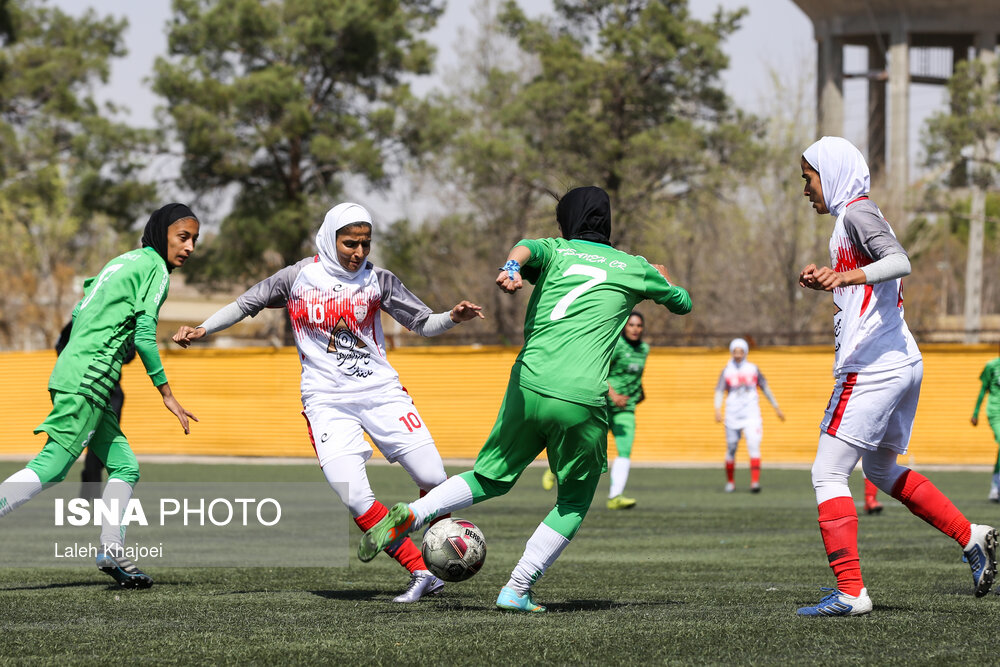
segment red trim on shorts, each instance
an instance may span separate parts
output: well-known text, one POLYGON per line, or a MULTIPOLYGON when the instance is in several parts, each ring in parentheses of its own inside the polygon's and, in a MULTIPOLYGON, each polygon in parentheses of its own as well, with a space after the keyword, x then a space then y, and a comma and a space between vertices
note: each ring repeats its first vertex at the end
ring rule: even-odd
POLYGON ((313 449, 318 461, 318 452, 315 443, 312 428, 306 413, 303 410, 301 413, 305 420, 307 424, 307 429, 310 443, 313 449))
POLYGON ((829 435, 836 436, 849 400, 852 394, 857 378, 858 373, 854 372, 846 375, 838 402, 826 431, 829 435))

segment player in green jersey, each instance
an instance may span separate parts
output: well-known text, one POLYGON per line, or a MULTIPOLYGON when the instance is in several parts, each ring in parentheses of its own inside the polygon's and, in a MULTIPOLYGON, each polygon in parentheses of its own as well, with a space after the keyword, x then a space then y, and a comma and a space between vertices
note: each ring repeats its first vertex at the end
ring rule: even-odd
MULTIPOLYGON (((642 377, 650 346, 642 340, 645 318, 637 311, 632 311, 614 349, 609 370, 607 403, 610 423, 617 455, 610 469, 610 484, 607 508, 613 510, 629 509, 635 506, 637 500, 623 496, 630 470, 630 458, 635 430, 635 411, 637 404, 645 398, 642 383, 642 377)), ((543 476, 543 488, 550 491, 555 485, 557 476, 550 470, 546 470, 543 476)))
POLYGON ((167 296, 170 271, 183 265, 194 249, 199 233, 199 221, 186 205, 170 203, 154 212, 145 226, 140 249, 130 251, 108 262, 98 276, 84 281, 84 295, 73 311, 73 333, 57 360, 48 385, 53 410, 34 433, 46 432, 48 438, 41 452, 22 469, 0 483, 0 518, 63 478, 86 446, 102 460, 110 476, 99 502, 117 512, 118 520, 102 526, 96 566, 126 588, 148 588, 153 580, 139 570, 124 552, 125 526, 120 525, 139 475, 138 464, 110 403, 113 388, 120 378, 122 363, 132 344, 162 398, 166 408, 176 416, 186 435, 189 431, 189 419, 197 421, 193 414, 182 407, 172 393, 161 363, 156 341, 156 326, 159 310, 167 296))
POLYGON ((506 493, 529 464, 544 450, 558 481, 557 503, 529 539, 524 553, 497 599, 498 608, 541 613, 546 608, 533 602, 531 588, 574 537, 589 509, 601 474, 607 470, 607 379, 613 350, 635 304, 649 298, 678 314, 688 313, 692 305, 687 291, 671 284, 664 268, 610 246, 611 216, 609 196, 598 187, 584 187, 572 190, 559 201, 555 214, 563 237, 521 241, 511 250, 496 282, 500 289, 511 294, 522 288, 524 279, 536 285, 528 302, 524 330, 525 343, 515 362, 497 420, 471 471, 450 478, 418 501, 396 504, 385 518, 363 535, 358 558, 368 562, 381 550, 436 517, 506 493))
MULTIPOLYGON (((986 393, 990 393, 987 405, 987 417, 994 434, 995 441, 1000 445, 1000 356, 986 363, 980 376, 981 386, 976 402, 973 414, 970 420, 973 426, 977 426, 980 407, 986 393)), ((994 468, 988 499, 993 502, 1000 503, 1000 448, 998 453, 994 468)))

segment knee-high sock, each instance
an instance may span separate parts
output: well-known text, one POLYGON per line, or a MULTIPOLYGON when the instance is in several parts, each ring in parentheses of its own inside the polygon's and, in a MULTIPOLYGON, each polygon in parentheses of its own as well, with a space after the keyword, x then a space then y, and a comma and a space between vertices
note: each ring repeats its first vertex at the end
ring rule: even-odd
POLYGON ((848 595, 857 596, 864 586, 861 574, 857 542, 858 517, 852 498, 843 496, 829 499, 818 506, 820 529, 830 565, 837 579, 837 588, 848 595))
POLYGON ((409 505, 414 514, 415 518, 411 531, 422 527, 426 521, 435 519, 439 514, 449 514, 454 511, 466 508, 473 504, 473 493, 471 487, 461 476, 456 475, 449 478, 443 483, 431 490, 425 495, 409 505))
POLYGON ((126 526, 120 524, 124 515, 129 501, 133 494, 133 488, 131 484, 116 478, 110 478, 106 484, 101 499, 105 506, 116 512, 115 520, 103 523, 100 538, 102 546, 116 548, 120 550, 124 548, 124 542, 126 526))
MULTIPOLYGON (((427 569, 420 550, 416 546, 410 538, 406 537, 394 546, 384 549, 387 553, 410 572, 427 569)), ((370 508, 363 514, 354 519, 359 528, 364 531, 368 530, 388 514, 388 509, 380 502, 376 500, 370 508)))
POLYGON ((542 522, 528 540, 524 553, 513 571, 507 585, 512 588, 520 595, 524 595, 555 561, 569 543, 568 539, 542 522))
POLYGON ((613 498, 623 493, 626 485, 630 470, 630 458, 619 456, 613 462, 610 473, 610 483, 609 498, 613 498))
POLYGON ((901 502, 914 514, 955 540, 964 548, 968 543, 971 536, 971 524, 949 499, 924 476, 912 470, 907 470, 897 480, 892 490, 892 496, 901 502))
MULTIPOLYGON (((438 515, 430 521, 428 525, 432 526, 440 521, 451 517, 450 513, 438 515)), ((419 492, 419 498, 426 496, 429 491, 428 490, 420 489, 419 492)))
POLYGON ((24 468, 9 476, 0 486, 0 517, 3 517, 32 498, 43 490, 43 486, 36 472, 28 468, 24 468))
POLYGON ((755 484, 759 483, 761 463, 761 458, 750 458, 751 483, 755 484))
POLYGON ((865 495, 866 503, 872 503, 876 502, 876 498, 878 489, 874 483, 873 483, 866 477, 864 481, 865 495))
POLYGON ((728 483, 734 483, 735 460, 729 460, 728 458, 725 462, 725 470, 728 483))

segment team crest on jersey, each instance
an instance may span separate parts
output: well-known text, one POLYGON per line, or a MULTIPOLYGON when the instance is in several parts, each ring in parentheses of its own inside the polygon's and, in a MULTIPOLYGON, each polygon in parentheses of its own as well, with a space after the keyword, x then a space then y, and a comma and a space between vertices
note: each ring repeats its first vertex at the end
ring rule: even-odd
POLYGON ((358 303, 353 306, 355 321, 359 322, 363 322, 368 312, 368 305, 365 303, 358 303))

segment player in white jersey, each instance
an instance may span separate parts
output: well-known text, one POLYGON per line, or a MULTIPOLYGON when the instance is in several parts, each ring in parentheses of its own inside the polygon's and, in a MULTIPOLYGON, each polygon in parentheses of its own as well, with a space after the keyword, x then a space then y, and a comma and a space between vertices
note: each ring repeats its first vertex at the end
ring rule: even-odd
POLYGON ((758 389, 762 392, 771 404, 780 420, 785 418, 764 376, 755 364, 746 360, 749 349, 747 341, 737 337, 729 344, 731 358, 720 374, 714 394, 716 422, 723 422, 722 406, 725 398, 725 427, 727 447, 725 466, 727 480, 724 490, 729 493, 735 490, 734 476, 736 451, 741 436, 745 438, 750 462, 751 478, 750 492, 758 493, 761 487, 759 482, 761 458, 760 447, 762 436, 762 418, 759 404, 758 389))
MULTIPOLYGON (((383 310, 404 326, 423 336, 439 335, 459 323, 481 316, 481 307, 464 300, 449 311, 435 314, 392 273, 367 261, 374 224, 368 211, 358 204, 341 203, 328 212, 316 237, 318 253, 283 269, 254 286, 197 327, 182 326, 172 339, 183 347, 207 335, 222 330, 268 307, 288 309, 302 366, 301 394, 309 435, 325 477, 363 531, 376 524, 388 511, 374 496, 364 467, 373 452, 363 436, 366 432, 389 462, 399 462, 424 493, 447 479, 439 453, 417 409, 388 360, 379 312, 383 310)), ((428 571, 419 550, 409 538, 387 552, 412 573, 408 589, 394 600, 398 602, 414 602, 441 589, 444 584, 428 571)))
POLYGON ((926 477, 897 463, 898 456, 907 452, 923 371, 921 354, 903 319, 901 278, 911 272, 908 257, 878 207, 868 198, 871 177, 863 156, 853 144, 839 137, 824 137, 804 151, 801 162, 805 193, 817 213, 836 216, 830 247, 831 266, 808 265, 799 273, 801 287, 833 293, 835 346, 834 389, 821 424, 821 433, 811 476, 818 504, 819 523, 829 563, 837 579, 837 588, 815 605, 799 608, 798 614, 808 616, 845 616, 869 613, 873 605, 862 580, 857 544, 858 514, 848 486, 848 477, 860 459, 866 477, 880 489, 903 503, 909 510, 955 540, 962 548, 974 576, 974 593, 978 598, 989 592, 995 576, 997 532, 990 526, 972 524, 926 477))

